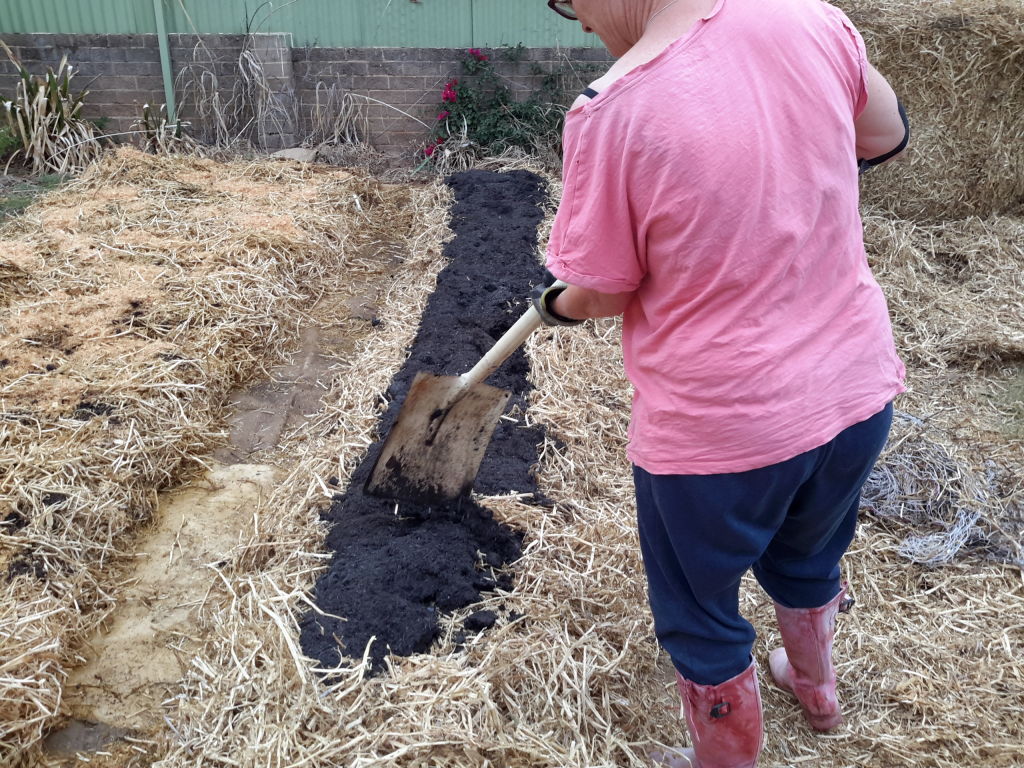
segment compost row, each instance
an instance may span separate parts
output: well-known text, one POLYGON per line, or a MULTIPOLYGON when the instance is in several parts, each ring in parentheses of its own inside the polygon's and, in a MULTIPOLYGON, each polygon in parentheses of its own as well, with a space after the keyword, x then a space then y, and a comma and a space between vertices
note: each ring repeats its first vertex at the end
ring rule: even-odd
MULTIPOLYGON (((346 657, 359 660, 373 638, 369 653, 371 671, 381 671, 386 654, 409 655, 427 651, 439 633, 439 617, 480 600, 483 592, 511 588, 511 576, 496 570, 520 557, 523 534, 495 521, 490 511, 466 497, 450 505, 426 506, 371 497, 362 490, 381 446, 381 441, 369 448, 346 488, 321 514, 332 525, 325 544, 333 554, 329 568, 316 583, 313 601, 326 616, 311 610, 300 623, 303 652, 330 668, 346 657)), ((450 224, 455 237, 444 248, 447 261, 425 309, 407 361, 391 382, 386 395, 389 402, 378 432, 383 442, 394 422, 414 377, 419 371, 453 376, 467 371, 525 311, 530 289, 543 274, 536 257, 537 230, 546 193, 543 180, 528 172, 495 173, 472 171, 453 175, 447 180, 455 195, 450 224)), ((484 459, 474 489, 483 494, 538 494, 534 473, 542 430, 524 425, 529 387, 527 356, 519 349, 487 381, 513 394, 484 459)), ((465 620, 462 634, 486 629, 501 618, 494 611, 478 611, 465 620)))

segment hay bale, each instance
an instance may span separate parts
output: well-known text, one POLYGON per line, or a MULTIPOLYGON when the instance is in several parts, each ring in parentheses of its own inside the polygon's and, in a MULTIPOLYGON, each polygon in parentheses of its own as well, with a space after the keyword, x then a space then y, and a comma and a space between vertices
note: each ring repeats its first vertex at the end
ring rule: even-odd
POLYGON ((912 0, 836 0, 863 33, 872 62, 888 78, 908 109, 914 136, 907 160, 871 171, 864 179, 864 199, 902 218, 927 220, 1024 212, 1024 5, 980 0, 945 0, 923 3, 912 0))

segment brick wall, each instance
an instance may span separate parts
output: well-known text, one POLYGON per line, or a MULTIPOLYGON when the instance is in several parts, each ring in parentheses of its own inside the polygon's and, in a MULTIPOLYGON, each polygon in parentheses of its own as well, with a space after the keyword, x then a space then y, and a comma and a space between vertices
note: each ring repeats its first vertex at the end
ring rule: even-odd
MULTIPOLYGON (((181 117, 194 121, 193 133, 213 135, 197 117, 194 91, 184 85, 204 70, 216 76, 221 102, 227 102, 239 86, 239 58, 244 49, 257 60, 270 88, 270 101, 263 106, 272 114, 264 132, 246 136, 270 149, 297 144, 308 137, 313 126, 311 117, 319 83, 321 99, 332 86, 361 96, 369 126, 369 143, 390 155, 407 155, 422 144, 439 111, 442 85, 453 77, 461 77, 462 50, 429 48, 292 48, 290 35, 268 34, 247 39, 240 35, 170 35, 171 57, 181 117)), ((106 133, 126 132, 142 114, 142 104, 160 105, 165 101, 157 35, 86 35, 0 35, 32 73, 42 74, 46 67, 56 67, 64 54, 80 75, 73 84, 90 89, 83 115, 92 119, 107 118, 106 133)), ((513 56, 491 51, 496 71, 524 95, 539 87, 543 71, 573 71, 579 83, 589 82, 611 62, 604 50, 535 48, 520 50, 513 56)), ((15 68, 0 56, 0 98, 12 98, 17 80, 15 68)))
MULTIPOLYGON (((465 52, 458 49, 419 48, 297 48, 292 51, 301 126, 307 128, 318 82, 325 88, 335 84, 367 99, 362 99, 369 124, 369 143, 392 156, 406 154, 421 146, 441 107, 441 92, 447 80, 463 77, 461 65, 465 52)), ((506 80, 512 90, 526 95, 539 87, 544 72, 572 70, 581 86, 587 84, 610 65, 611 60, 604 50, 585 48, 569 49, 533 48, 521 50, 519 60, 511 60, 501 52, 488 51, 496 72, 506 80)))
MULTIPOLYGON (((157 107, 165 101, 157 35, 91 35, 35 34, 1 36, 30 73, 43 75, 48 67, 56 68, 64 55, 78 73, 72 82, 73 90, 89 89, 82 116, 91 119, 105 118, 104 133, 123 134, 140 118, 145 104, 157 107)), ((264 135, 257 137, 270 148, 293 145, 295 141, 294 80, 292 72, 290 35, 257 35, 248 41, 242 35, 169 35, 172 70, 179 85, 176 91, 182 119, 195 119, 195 102, 181 85, 189 80, 188 65, 198 74, 200 67, 214 75, 223 101, 227 103, 239 82, 239 59, 245 43, 263 70, 272 94, 275 119, 268 122, 264 135)), ((16 67, 0 54, 0 96, 6 100, 13 97, 18 79, 16 67)))

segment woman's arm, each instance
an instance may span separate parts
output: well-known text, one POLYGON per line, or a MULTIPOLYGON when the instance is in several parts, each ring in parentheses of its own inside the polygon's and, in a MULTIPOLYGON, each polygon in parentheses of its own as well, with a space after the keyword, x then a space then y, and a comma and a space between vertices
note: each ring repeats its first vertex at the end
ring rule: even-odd
POLYGON ((563 317, 574 319, 583 319, 618 316, 623 313, 633 296, 633 292, 608 294, 577 286, 569 285, 549 304, 550 308, 563 317))
MULTIPOLYGON (((869 64, 866 77, 867 99, 865 108, 855 122, 857 158, 864 160, 869 160, 882 157, 901 146, 907 137, 908 129, 900 112, 900 105, 895 93, 885 77, 869 64)), ((902 150, 893 156, 897 157, 902 154, 902 150)))

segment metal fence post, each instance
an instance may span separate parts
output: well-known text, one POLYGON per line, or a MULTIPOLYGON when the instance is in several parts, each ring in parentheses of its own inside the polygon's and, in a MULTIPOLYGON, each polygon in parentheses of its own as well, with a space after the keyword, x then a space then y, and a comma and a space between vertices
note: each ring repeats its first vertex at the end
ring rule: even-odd
POLYGON ((177 122, 174 90, 168 38, 166 28, 163 4, 163 0, 153 0, 153 4, 156 23, 156 30, 158 37, 165 98, 168 124, 173 124, 177 122))

